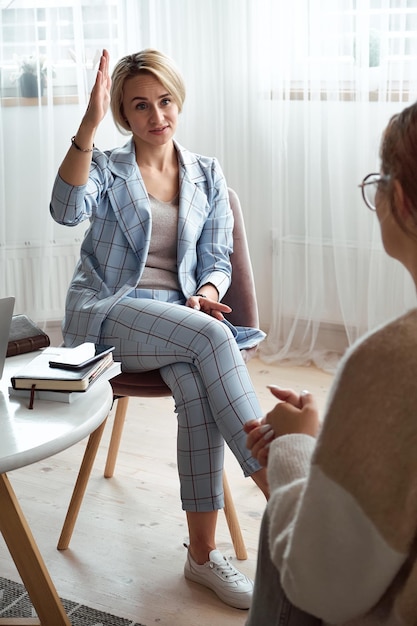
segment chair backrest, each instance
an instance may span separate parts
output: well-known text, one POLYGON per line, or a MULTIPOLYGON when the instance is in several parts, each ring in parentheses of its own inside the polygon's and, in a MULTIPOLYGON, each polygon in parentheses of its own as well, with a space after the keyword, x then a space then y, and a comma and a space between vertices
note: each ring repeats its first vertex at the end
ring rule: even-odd
POLYGON ((243 215, 238 195, 233 189, 229 188, 229 195, 230 203, 234 216, 234 227, 233 232, 234 250, 231 256, 232 272, 232 281, 230 286, 222 301, 233 309, 232 313, 227 315, 227 319, 233 324, 237 326, 247 326, 257 328, 259 327, 259 319, 255 285, 247 239, 243 215))

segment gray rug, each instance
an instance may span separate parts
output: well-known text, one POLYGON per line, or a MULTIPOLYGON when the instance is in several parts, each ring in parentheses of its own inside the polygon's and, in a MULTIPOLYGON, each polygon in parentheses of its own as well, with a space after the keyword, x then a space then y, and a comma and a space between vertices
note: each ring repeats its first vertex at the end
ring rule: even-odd
MULTIPOLYGON (((0 577, 0 617, 4 618, 8 617, 13 618, 27 618, 36 617, 28 595, 23 585, 0 577)), ((63 605, 68 616, 72 626, 147 626, 144 624, 102 612, 74 602, 62 599, 63 605)))

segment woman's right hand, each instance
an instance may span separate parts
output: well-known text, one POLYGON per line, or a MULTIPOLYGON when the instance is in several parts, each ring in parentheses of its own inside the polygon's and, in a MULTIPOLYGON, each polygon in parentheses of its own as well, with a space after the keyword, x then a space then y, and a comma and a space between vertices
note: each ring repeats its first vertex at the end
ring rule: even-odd
POLYGON ((313 437, 317 437, 320 426, 318 409, 315 401, 312 395, 308 391, 304 391, 298 394, 291 389, 284 389, 274 385, 270 385, 269 388, 271 392, 279 401, 271 411, 265 416, 265 422, 270 425, 274 432, 275 437, 291 434, 304 434, 313 437))
POLYGON ((81 186, 86 184, 88 180, 91 162, 93 154, 94 139, 97 128, 107 112, 110 104, 110 95, 111 79, 109 75, 109 55, 107 50, 103 50, 99 65, 95 82, 90 97, 89 103, 81 123, 73 140, 73 144, 69 149, 59 169, 60 177, 69 184, 75 186, 81 186))
POLYGON ((111 78, 109 74, 109 55, 108 50, 104 49, 100 60, 95 82, 92 89, 88 106, 84 116, 82 124, 87 125, 88 127, 96 129, 107 113, 110 103, 110 98, 111 78))
POLYGON ((294 434, 304 434, 316 438, 320 426, 318 410, 314 399, 310 393, 304 390, 300 395, 290 389, 283 389, 275 385, 270 385, 269 388, 271 392, 279 401, 271 411, 260 420, 252 420, 244 424, 244 430, 247 435, 247 441, 246 446, 262 466, 266 466, 268 462, 269 447, 272 440, 283 435, 294 434))

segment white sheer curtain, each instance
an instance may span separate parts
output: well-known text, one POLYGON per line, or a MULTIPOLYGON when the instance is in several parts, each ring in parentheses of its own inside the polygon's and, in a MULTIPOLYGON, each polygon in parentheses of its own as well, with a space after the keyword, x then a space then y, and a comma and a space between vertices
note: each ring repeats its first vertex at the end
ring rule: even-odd
MULTIPOLYGON (((97 55, 106 46, 114 63, 121 55, 152 46, 172 55, 183 72, 188 93, 176 138, 191 150, 219 157, 229 184, 237 190, 243 206, 256 279, 262 328, 269 332, 260 354, 267 361, 290 359, 298 363, 312 361, 330 369, 342 350, 361 334, 415 303, 414 289, 402 266, 384 256, 376 218, 365 208, 357 185, 368 172, 378 170, 379 137, 391 114, 403 108, 416 97, 417 2, 413 0, 294 0, 287 3, 271 0, 35 0, 0 0, 0 57, 1 79, 0 137, 0 295, 17 295, 17 312, 26 312, 39 322, 62 318, 65 292, 76 260, 84 226, 73 229, 57 226, 49 216, 49 197, 55 173, 83 114, 95 71, 97 55), (44 97, 21 97, 15 77, 21 57, 47 58, 44 97)), ((105 150, 127 140, 116 132, 109 114, 99 129, 95 143, 105 150)))
MULTIPOLYGON (((245 23, 246 4, 237 1, 165 0, 0 0, 0 66, 1 72, 0 125, 0 174, 2 182, 0 190, 0 296, 15 294, 17 312, 25 312, 37 321, 48 321, 62 318, 65 292, 74 267, 85 225, 73 229, 55 225, 49 214, 49 199, 54 177, 84 112, 97 65, 97 57, 105 46, 109 50, 112 64, 123 55, 148 47, 156 47, 174 57, 185 76, 189 92, 178 138, 191 149, 218 156, 222 162, 228 149, 230 163, 235 161, 240 146, 227 146, 227 100, 231 91, 229 83, 237 79, 223 58, 237 58, 243 49, 245 34, 240 32, 240 26, 245 23), (42 94, 23 94, 18 73, 29 64, 37 77, 46 60, 44 76, 35 79, 38 88, 45 82, 42 94), (239 12, 239 24, 233 17, 239 12), (238 41, 240 49, 233 49, 238 41)), ((127 141, 115 129, 109 112, 97 133, 96 144, 104 150, 127 141)), ((233 133, 241 126, 239 113, 229 126, 233 133)))
POLYGON ((260 74, 261 92, 268 94, 265 110, 266 125, 275 141, 270 142, 272 170, 266 181, 272 207, 272 310, 270 331, 262 350, 264 360, 290 359, 298 364, 313 361, 327 369, 332 369, 340 353, 361 334, 415 304, 415 290, 405 270, 383 253, 376 217, 363 204, 357 185, 369 171, 379 171, 378 150, 381 133, 391 115, 416 99, 417 76, 414 68, 417 50, 416 31, 417 7, 416 2, 381 0, 346 0, 337 2, 324 0, 317 2, 294 1, 287 9, 274 3, 260 3, 259 19, 263 8, 269 11, 269 19, 262 20, 264 30, 259 52, 262 70, 260 74))

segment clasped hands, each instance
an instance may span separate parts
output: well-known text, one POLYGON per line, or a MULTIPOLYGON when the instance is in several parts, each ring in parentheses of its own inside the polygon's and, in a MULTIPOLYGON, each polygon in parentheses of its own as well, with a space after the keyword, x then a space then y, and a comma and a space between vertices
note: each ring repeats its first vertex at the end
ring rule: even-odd
POLYGON ((270 443, 274 439, 284 435, 300 433, 316 437, 319 429, 319 420, 317 407, 313 397, 309 392, 303 391, 300 395, 290 389, 284 389, 271 384, 268 388, 279 401, 271 411, 267 413, 265 417, 260 420, 251 420, 244 425, 244 431, 248 434, 246 445, 253 457, 257 459, 262 466, 267 466, 270 443))
POLYGON ((199 310, 221 321, 224 319, 223 313, 229 313, 232 311, 231 307, 207 296, 205 297, 197 295, 192 295, 186 302, 186 306, 199 310))

